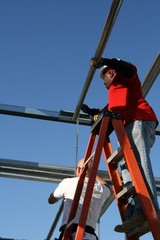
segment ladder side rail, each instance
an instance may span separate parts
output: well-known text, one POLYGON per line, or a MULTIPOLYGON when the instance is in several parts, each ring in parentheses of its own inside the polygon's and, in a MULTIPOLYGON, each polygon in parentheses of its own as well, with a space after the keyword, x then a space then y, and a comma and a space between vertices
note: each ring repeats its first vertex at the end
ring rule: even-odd
MULTIPOLYGON (((79 202, 79 201, 83 187, 84 184, 85 174, 86 173, 88 164, 86 164, 84 169, 81 175, 80 175, 76 190, 72 204, 72 205, 68 219, 67 224, 65 229, 64 234, 62 239, 64 240, 68 240, 71 234, 73 226, 73 222, 68 228, 67 225, 75 218, 79 202)), ((90 134, 90 136, 86 152, 84 159, 84 164, 90 156, 92 152, 94 145, 96 137, 96 135, 90 134)))
POLYGON ((109 176, 113 186, 112 186, 116 202, 119 209, 120 214, 121 216, 121 218, 124 222, 124 215, 126 207, 126 201, 122 199, 120 200, 118 199, 117 194, 118 193, 123 189, 121 177, 119 171, 117 169, 117 164, 108 164, 108 159, 113 153, 113 151, 111 143, 109 137, 107 137, 103 148, 104 158, 105 156, 105 161, 108 171, 109 176))
POLYGON ((108 158, 114 153, 111 142, 110 141, 109 137, 106 137, 105 143, 103 149, 103 151, 105 159, 106 167, 107 167, 109 176, 112 183, 114 183, 113 190, 115 187, 115 194, 116 194, 122 190, 123 188, 123 186, 120 174, 118 170, 117 171, 118 163, 116 164, 108 164, 108 158))
POLYGON ((136 159, 132 149, 126 132, 121 120, 112 119, 112 123, 114 127, 116 134, 123 151, 127 166, 131 176, 137 194, 139 198, 147 220, 151 231, 154 238, 154 240, 159 240, 160 232, 160 222, 157 215, 155 208, 153 204, 148 190, 144 181, 140 170, 136 159), (129 160, 132 159, 132 161, 129 160))
POLYGON ((92 167, 88 183, 84 200, 80 218, 78 226, 76 233, 75 240, 82 240, 83 238, 84 233, 87 219, 87 217, 90 205, 92 195, 96 177, 100 160, 101 155, 103 146, 105 141, 107 131, 109 122, 109 118, 108 117, 104 117, 102 120, 102 121, 99 133, 99 137, 98 139, 95 153, 92 167))

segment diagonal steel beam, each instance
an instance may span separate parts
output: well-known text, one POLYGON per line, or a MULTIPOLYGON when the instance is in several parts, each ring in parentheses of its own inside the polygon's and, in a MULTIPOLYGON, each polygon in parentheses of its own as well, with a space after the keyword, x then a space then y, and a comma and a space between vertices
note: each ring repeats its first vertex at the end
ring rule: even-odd
POLYGON ((144 96, 146 96, 154 83, 160 72, 160 53, 159 53, 156 58, 144 81, 142 84, 142 91, 144 96))
MULTIPOLYGON (((111 8, 102 33, 97 49, 95 53, 94 58, 95 58, 99 59, 102 55, 105 48, 111 32, 117 17, 121 7, 123 0, 113 0, 111 8)), ((78 102, 76 107, 75 112, 73 116, 73 121, 77 121, 76 120, 78 117, 80 110, 81 106, 86 95, 89 87, 91 83, 93 77, 96 70, 93 66, 91 66, 88 73, 85 83, 83 88, 78 102)))

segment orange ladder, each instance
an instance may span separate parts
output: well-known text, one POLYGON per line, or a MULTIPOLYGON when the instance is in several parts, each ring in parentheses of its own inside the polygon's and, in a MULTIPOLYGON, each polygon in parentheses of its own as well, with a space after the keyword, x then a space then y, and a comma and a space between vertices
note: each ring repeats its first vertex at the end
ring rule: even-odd
MULTIPOLYGON (((156 211, 145 183, 142 176, 129 141, 120 117, 119 113, 111 112, 106 110, 102 113, 97 121, 93 125, 91 129, 90 136, 84 159, 84 163, 89 159, 92 154, 96 138, 98 138, 95 149, 95 153, 93 159, 93 164, 90 176, 87 187, 81 214, 78 225, 76 233, 75 240, 82 240, 85 230, 86 222, 94 185, 97 173, 102 151, 103 151, 106 164, 111 182, 112 182, 114 194, 116 201, 120 214, 123 223, 124 220, 124 215, 127 203, 127 199, 136 192, 139 198, 146 217, 146 223, 137 227, 131 231, 126 233, 126 240, 138 240, 140 236, 145 234, 150 231, 152 233, 154 240, 160 240, 160 221, 158 218, 156 211), (125 159, 127 166, 134 184, 130 184, 128 187, 124 187, 121 178, 120 174, 118 170, 118 164, 123 158, 125 159), (113 129, 114 130, 120 145, 116 151, 113 151, 109 136, 113 129)), ((71 234, 74 220, 82 190, 85 177, 85 173, 87 169, 87 163, 79 179, 72 206, 66 227, 65 232, 64 230, 63 240, 68 240, 71 234)))

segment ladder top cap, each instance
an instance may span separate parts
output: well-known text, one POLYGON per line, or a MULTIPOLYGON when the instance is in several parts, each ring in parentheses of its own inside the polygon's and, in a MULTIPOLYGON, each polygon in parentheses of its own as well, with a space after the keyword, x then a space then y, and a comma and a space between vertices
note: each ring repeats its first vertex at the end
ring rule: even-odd
POLYGON ((117 112, 113 112, 106 109, 104 110, 103 111, 103 116, 105 116, 117 119, 121 119, 121 117, 119 113, 117 112))

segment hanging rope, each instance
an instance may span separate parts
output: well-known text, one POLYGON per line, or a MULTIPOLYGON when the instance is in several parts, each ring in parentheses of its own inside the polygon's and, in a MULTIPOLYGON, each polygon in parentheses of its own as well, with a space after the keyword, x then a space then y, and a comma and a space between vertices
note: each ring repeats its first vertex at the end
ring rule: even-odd
POLYGON ((78 163, 78 152, 79 138, 79 115, 76 121, 76 147, 75 145, 76 150, 75 163, 75 170, 76 172, 76 168, 78 163))

